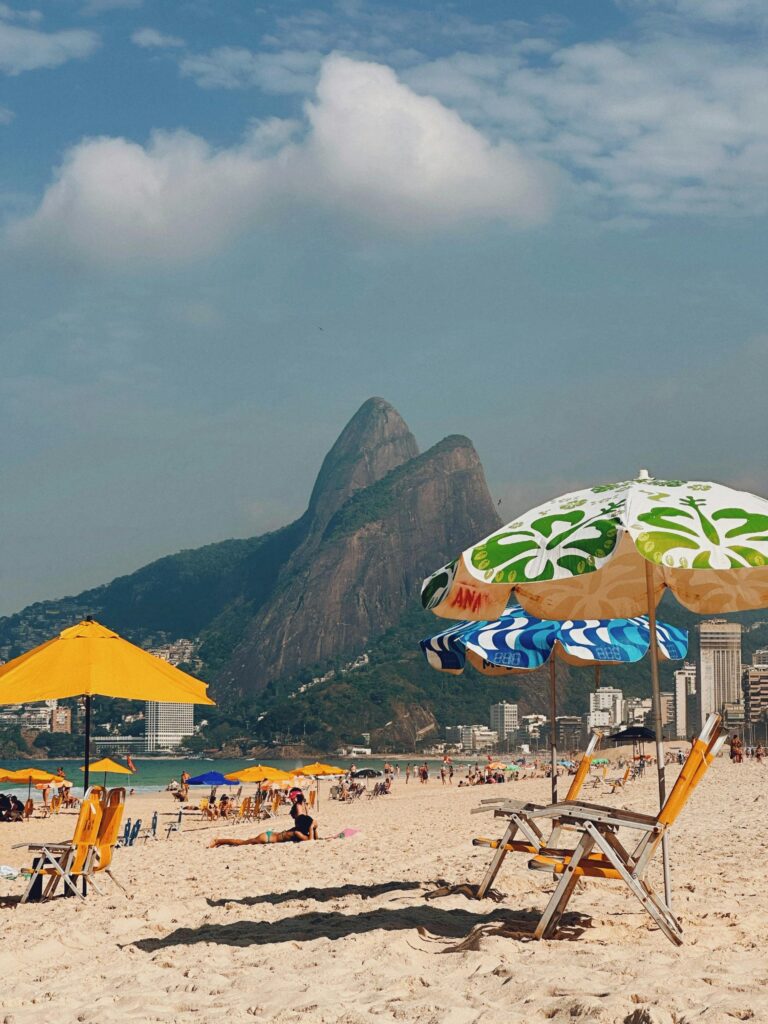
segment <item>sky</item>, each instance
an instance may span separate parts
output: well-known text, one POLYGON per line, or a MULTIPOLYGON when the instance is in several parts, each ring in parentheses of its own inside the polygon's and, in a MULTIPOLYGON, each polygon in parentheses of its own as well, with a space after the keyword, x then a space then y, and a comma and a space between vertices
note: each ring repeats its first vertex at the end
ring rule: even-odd
POLYGON ((634 476, 642 465, 661 477, 712 479, 768 495, 767 443, 768 6, 761 0, 480 0, 471 3, 196 0, 44 0, 0 7, 0 615, 109 580, 166 553, 233 536, 251 536, 287 523, 304 509, 320 461, 350 416, 372 394, 393 402, 425 449, 450 432, 472 437, 505 519, 567 489, 634 476))

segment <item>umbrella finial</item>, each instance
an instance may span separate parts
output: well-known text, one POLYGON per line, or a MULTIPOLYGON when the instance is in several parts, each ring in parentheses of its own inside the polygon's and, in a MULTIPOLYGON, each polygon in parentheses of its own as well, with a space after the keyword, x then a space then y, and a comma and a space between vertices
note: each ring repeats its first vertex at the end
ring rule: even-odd
POLYGON ((650 480, 651 476, 647 468, 641 468, 638 473, 637 480, 650 480))

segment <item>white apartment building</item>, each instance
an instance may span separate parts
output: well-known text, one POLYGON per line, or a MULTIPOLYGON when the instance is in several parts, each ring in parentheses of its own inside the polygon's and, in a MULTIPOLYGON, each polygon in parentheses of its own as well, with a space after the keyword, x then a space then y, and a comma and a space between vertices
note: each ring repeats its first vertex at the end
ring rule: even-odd
POLYGON ((625 721, 626 705, 623 691, 617 688, 609 687, 601 687, 590 694, 590 709, 588 717, 588 728, 592 729, 618 726, 625 721))
POLYGON ((695 727, 689 730, 689 716, 696 693, 696 667, 694 663, 685 662, 683 667, 674 672, 675 686, 675 734, 678 739, 685 739, 691 733, 696 731, 694 722, 690 723, 695 727))
POLYGON ((194 704, 146 702, 145 725, 147 751, 173 749, 179 746, 183 738, 192 735, 194 731, 194 704))
POLYGON ((509 737, 513 737, 519 727, 518 705, 506 702, 500 702, 490 706, 490 730, 495 730, 502 741, 509 737))
POLYGON ((720 619, 702 621, 698 626, 699 638, 699 652, 697 688, 698 722, 688 723, 689 730, 698 732, 711 712, 720 712, 725 704, 735 705, 742 702, 741 676, 741 624, 720 619))

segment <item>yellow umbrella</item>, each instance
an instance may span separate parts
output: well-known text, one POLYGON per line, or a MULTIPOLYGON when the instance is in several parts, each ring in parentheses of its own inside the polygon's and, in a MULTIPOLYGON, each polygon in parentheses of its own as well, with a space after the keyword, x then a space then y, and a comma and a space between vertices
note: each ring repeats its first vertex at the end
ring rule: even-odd
MULTIPOLYGON (((325 764, 316 762, 302 767, 295 772, 295 774, 310 777, 317 779, 322 776, 336 776, 345 774, 344 769, 339 768, 325 764)), ((319 808, 319 785, 317 788, 318 806, 319 808)))
POLYGON ((315 777, 321 776, 344 775, 345 771, 344 769, 321 763, 312 763, 297 770, 294 774, 315 777))
MULTIPOLYGON (((0 666, 0 704, 43 701, 49 699, 85 696, 85 752, 88 759, 90 739, 91 699, 95 695, 135 700, 213 705, 214 701, 207 697, 205 684, 123 639, 112 631, 89 618, 61 632, 59 636, 0 666)), ((84 785, 86 789, 89 782, 89 765, 85 766, 84 785)))
POLYGON ((80 768, 82 772, 104 771, 104 785, 106 788, 106 779, 108 773, 119 774, 126 774, 130 775, 134 773, 130 769, 107 757, 105 757, 80 768))
POLYGON ((226 774, 225 778, 243 783, 254 782, 258 783, 263 782, 284 782, 289 781, 293 777, 290 774, 270 766, 255 765, 226 774))
POLYGON ((28 783, 28 798, 31 794, 31 789, 32 783, 39 783, 52 782, 60 777, 45 770, 33 768, 23 768, 15 771, 3 769, 0 781, 5 782, 10 782, 21 785, 28 783))

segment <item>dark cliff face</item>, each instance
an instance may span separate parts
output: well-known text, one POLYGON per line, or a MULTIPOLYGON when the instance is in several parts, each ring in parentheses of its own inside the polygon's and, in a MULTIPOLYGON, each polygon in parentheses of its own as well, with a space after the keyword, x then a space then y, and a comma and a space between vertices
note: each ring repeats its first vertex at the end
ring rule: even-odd
POLYGON ((330 518, 322 535, 313 534, 294 554, 285 568, 274 594, 235 653, 225 675, 239 690, 259 689, 273 679, 295 673, 303 667, 359 653, 367 641, 395 625, 410 602, 417 600, 420 583, 430 566, 439 564, 473 541, 496 528, 499 522, 490 497, 480 461, 470 441, 462 437, 449 437, 419 457, 408 459, 370 486, 358 489, 330 518))

